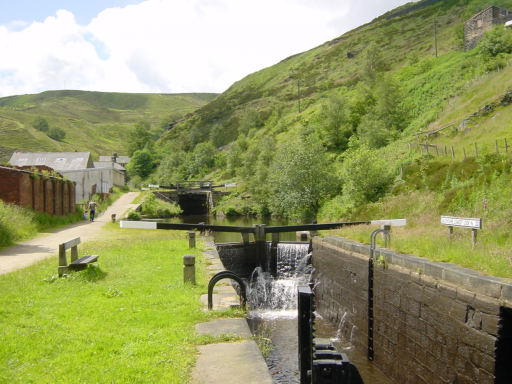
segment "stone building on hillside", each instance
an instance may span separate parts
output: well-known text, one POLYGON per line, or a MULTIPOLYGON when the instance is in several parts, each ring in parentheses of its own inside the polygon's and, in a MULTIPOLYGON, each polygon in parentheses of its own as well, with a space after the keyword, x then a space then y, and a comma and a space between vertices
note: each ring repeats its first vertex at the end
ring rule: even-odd
POLYGON ((466 51, 475 47, 482 38, 484 33, 496 25, 504 24, 508 21, 512 20, 512 11, 505 8, 492 5, 476 14, 464 23, 464 45, 466 51))
POLYGON ((126 183, 124 167, 109 161, 106 163, 100 162, 95 165, 89 152, 49 152, 31 153, 15 152, 11 157, 10 164, 17 167, 46 166, 60 173, 63 177, 76 183, 75 194, 76 202, 89 200, 93 194, 109 194, 114 186, 124 186, 126 183))
POLYGON ((118 164, 124 168, 126 168, 126 166, 130 161, 130 157, 128 156, 121 156, 114 152, 112 156, 99 156, 99 162, 110 162, 118 164))

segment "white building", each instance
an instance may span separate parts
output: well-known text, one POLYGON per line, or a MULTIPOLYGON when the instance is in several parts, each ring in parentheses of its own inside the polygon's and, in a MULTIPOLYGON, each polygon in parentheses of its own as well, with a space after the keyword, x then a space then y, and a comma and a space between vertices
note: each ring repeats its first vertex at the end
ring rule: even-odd
POLYGON ((40 166, 42 165, 50 167, 61 174, 66 178, 76 183, 75 196, 77 202, 90 200, 91 196, 97 193, 105 194, 109 193, 114 186, 124 186, 126 183, 126 171, 124 167, 112 162, 100 162, 94 163, 89 152, 49 152, 31 153, 15 152, 11 157, 10 164, 14 166, 40 166))

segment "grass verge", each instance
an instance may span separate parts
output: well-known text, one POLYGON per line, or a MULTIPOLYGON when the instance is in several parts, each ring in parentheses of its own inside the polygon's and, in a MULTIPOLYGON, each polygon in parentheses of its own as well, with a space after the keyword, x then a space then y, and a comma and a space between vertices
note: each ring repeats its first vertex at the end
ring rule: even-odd
POLYGON ((167 231, 142 231, 116 228, 113 224, 107 224, 108 240, 84 243, 79 252, 100 255, 98 265, 81 272, 72 273, 67 278, 58 278, 56 257, 17 272, 0 276, 0 330, 2 342, 0 346, 0 382, 23 383, 186 383, 196 356, 196 345, 214 341, 195 336, 194 324, 214 317, 234 314, 203 313, 199 298, 206 290, 206 276, 200 250, 190 250, 183 233, 167 231), (197 256, 198 282, 196 286, 183 283, 182 270, 183 255, 192 253, 197 256))

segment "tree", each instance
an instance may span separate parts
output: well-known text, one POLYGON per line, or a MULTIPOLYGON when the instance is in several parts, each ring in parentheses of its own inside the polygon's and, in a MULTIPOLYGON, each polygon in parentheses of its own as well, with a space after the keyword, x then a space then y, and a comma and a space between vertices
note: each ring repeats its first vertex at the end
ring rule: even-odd
POLYGON ((145 121, 138 121, 135 126, 129 133, 128 138, 128 151, 130 155, 134 154, 136 151, 143 150, 147 145, 152 146, 152 139, 150 131, 151 127, 149 123, 145 121))
POLYGON ((375 43, 371 43, 366 49, 365 52, 363 67, 363 73, 365 77, 369 82, 369 83, 373 83, 377 77, 378 73, 385 71, 387 67, 387 65, 382 56, 381 50, 379 48, 375 43))
POLYGON ((130 161, 127 166, 128 173, 133 176, 137 176, 143 179, 147 177, 152 171, 154 166, 154 162, 153 158, 151 154, 147 148, 142 150, 138 150, 134 152, 130 161))
POLYGON ((320 116, 320 121, 321 129, 324 139, 324 144, 328 147, 334 148, 342 150, 346 149, 348 141, 353 132, 348 123, 345 105, 345 100, 341 96, 335 95, 329 98, 327 102, 322 105, 320 116))
POLYGON ((343 196, 355 206, 370 202, 374 202, 384 195, 393 182, 392 172, 384 161, 380 158, 376 152, 371 150, 365 146, 361 146, 348 155, 343 163, 341 173, 343 181, 343 196))
POLYGON ((44 132, 48 132, 49 128, 49 125, 46 119, 42 117, 37 117, 32 123, 32 127, 40 131, 44 132))
POLYGON ((478 46, 479 51, 486 59, 493 58, 497 56, 502 53, 507 54, 512 53, 512 32, 500 25, 495 27, 485 34, 478 46))
POLYGON ((270 205, 274 213, 306 218, 315 218, 322 202, 331 196, 336 184, 336 180, 332 171, 323 146, 318 138, 311 133, 303 133, 288 142, 282 144, 279 148, 270 168, 269 180, 270 196, 270 205))
POLYGON ((65 138, 66 134, 66 132, 62 129, 57 127, 53 127, 51 128, 50 128, 47 134, 49 137, 57 141, 61 141, 65 138))

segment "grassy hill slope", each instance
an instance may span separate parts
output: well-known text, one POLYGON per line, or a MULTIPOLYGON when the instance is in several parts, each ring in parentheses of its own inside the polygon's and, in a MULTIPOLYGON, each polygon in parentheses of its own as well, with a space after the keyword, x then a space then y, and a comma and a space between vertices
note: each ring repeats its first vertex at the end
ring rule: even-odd
POLYGON ((178 120, 210 101, 217 95, 213 94, 133 94, 75 91, 49 91, 40 94, 5 97, 0 99, 0 161, 7 161, 14 150, 39 151, 90 151, 95 155, 115 152, 126 153, 125 145, 128 130, 139 120, 149 121, 157 134, 164 120, 178 120), (62 142, 54 140, 32 127, 32 122, 39 117, 46 119, 51 127, 57 127, 66 131, 66 137, 62 142))
MULTIPOLYGON (((217 206, 218 211, 231 214, 282 214, 308 219, 316 215, 319 221, 407 217, 408 226, 393 233, 393 246, 400 251, 467 266, 498 276, 512 277, 510 186, 512 182, 512 108, 509 91, 512 87, 512 34, 499 27, 476 48, 465 53, 463 49, 463 22, 491 4, 480 0, 426 1, 405 5, 329 42, 250 75, 236 83, 163 136, 159 143, 161 150, 175 149, 183 153, 163 157, 159 171, 150 178, 160 182, 183 178, 210 177, 220 181, 236 181, 239 189, 217 206), (458 230, 452 242, 447 241, 447 230, 439 224, 439 215, 483 217, 484 227, 474 250, 468 234, 458 230), (214 153, 214 161, 203 161, 205 153, 214 153), (437 31, 437 58, 434 43, 434 23, 437 31), (198 163, 188 168, 180 159, 198 163), (488 53, 491 46, 500 48, 498 53, 488 53)), ((341 232, 361 241, 368 241, 370 228, 359 228, 341 232)), ((495 5, 512 9, 512 0, 499 0, 495 5)))

